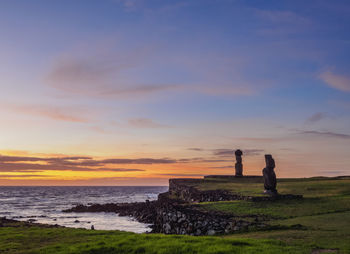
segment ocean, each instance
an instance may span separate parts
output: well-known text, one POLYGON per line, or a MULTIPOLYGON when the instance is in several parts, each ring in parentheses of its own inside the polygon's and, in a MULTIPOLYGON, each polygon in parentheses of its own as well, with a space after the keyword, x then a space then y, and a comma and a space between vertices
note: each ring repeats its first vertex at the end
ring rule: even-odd
POLYGON ((0 217, 4 217, 24 221, 30 220, 37 223, 56 224, 68 227, 77 228, 85 228, 90 229, 92 224, 96 230, 120 230, 141 233, 150 231, 149 225, 138 222, 131 217, 121 217, 114 213, 63 213, 62 210, 67 209, 79 204, 86 205, 96 203, 102 204, 109 203, 136 202, 141 202, 147 200, 156 200, 159 193, 166 192, 169 188, 165 186, 100 186, 56 186, 44 187, 38 186, 30 187, 0 186, 0 217))

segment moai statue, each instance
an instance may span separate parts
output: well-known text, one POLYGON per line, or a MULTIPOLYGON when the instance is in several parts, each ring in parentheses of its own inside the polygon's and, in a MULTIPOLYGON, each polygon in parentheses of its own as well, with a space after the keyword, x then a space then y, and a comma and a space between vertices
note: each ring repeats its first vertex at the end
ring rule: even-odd
POLYGON ((242 157, 241 157, 243 153, 241 153, 243 152, 239 149, 235 151, 236 162, 235 165, 235 176, 243 176, 243 172, 242 157))
POLYGON ((270 154, 266 154, 265 157, 266 166, 263 170, 264 186, 264 193, 271 195, 277 195, 276 185, 277 185, 276 179, 276 175, 274 171, 275 166, 275 162, 274 160, 270 154))

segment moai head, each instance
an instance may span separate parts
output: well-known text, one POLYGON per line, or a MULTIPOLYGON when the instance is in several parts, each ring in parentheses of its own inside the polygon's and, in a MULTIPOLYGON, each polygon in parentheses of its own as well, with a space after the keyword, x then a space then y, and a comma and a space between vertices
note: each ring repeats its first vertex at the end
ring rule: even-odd
POLYGON ((274 169, 275 167, 275 162, 273 158, 272 159, 272 155, 268 154, 265 155, 266 168, 270 168, 274 169))
POLYGON ((239 149, 238 148, 235 152, 235 155, 238 156, 242 156, 243 152, 239 149))

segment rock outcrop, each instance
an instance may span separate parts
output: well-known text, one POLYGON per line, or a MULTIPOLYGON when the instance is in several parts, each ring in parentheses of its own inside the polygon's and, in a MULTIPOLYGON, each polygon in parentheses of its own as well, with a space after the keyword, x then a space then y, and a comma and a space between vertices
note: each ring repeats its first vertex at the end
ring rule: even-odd
MULTIPOLYGON (((258 228, 262 228, 268 226, 263 222, 267 219, 262 216, 236 216, 232 214, 226 214, 221 212, 204 210, 196 203, 200 202, 232 200, 250 200, 255 202, 262 201, 270 201, 280 199, 287 199, 302 198, 302 196, 288 195, 262 196, 255 197, 249 196, 236 195, 224 190, 220 190, 202 191, 192 186, 199 183, 204 179, 169 179, 169 192, 158 194, 158 200, 154 201, 127 203, 94 204, 89 206, 79 205, 63 212, 112 212, 116 213, 120 216, 131 216, 140 222, 152 224, 152 233, 178 234, 199 235, 211 235, 231 233, 243 230, 247 230, 253 227, 258 228)), ((255 177, 251 179, 255 180, 255 177)))
POLYGON ((265 227, 265 224, 258 220, 245 220, 241 218, 226 214, 212 211, 202 211, 197 207, 184 202, 180 200, 176 200, 168 198, 168 193, 162 193, 157 201, 153 201, 133 203, 111 204, 106 204, 102 205, 98 204, 94 204, 89 206, 79 205, 63 212, 113 212, 118 213, 119 216, 132 216, 140 222, 152 224, 152 233, 176 234, 199 235, 211 235, 231 233, 238 231, 246 230, 252 227, 265 227))
POLYGON ((55 224, 54 225, 39 223, 35 223, 31 220, 27 221, 20 221, 12 219, 9 219, 5 217, 0 217, 0 227, 19 227, 23 226, 27 227, 31 227, 50 228, 64 228, 64 226, 62 226, 55 224))

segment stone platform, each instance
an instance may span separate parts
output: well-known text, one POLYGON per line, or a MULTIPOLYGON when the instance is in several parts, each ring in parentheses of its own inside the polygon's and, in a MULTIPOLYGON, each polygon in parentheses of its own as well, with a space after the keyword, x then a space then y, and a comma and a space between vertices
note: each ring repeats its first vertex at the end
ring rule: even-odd
POLYGON ((203 177, 205 178, 203 179, 212 178, 216 178, 233 179, 248 178, 251 179, 263 179, 263 176, 251 175, 240 176, 230 175, 208 175, 203 177))

